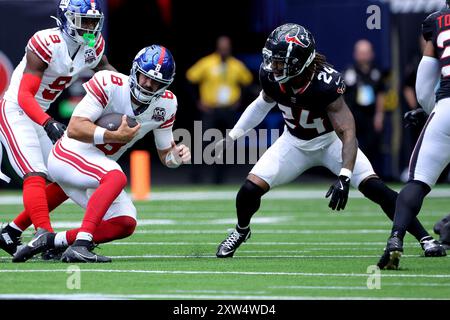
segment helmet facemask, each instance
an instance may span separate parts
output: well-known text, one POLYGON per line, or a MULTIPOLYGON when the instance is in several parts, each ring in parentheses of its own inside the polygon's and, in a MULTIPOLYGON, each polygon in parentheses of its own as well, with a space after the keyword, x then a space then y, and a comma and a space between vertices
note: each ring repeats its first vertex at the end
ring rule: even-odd
POLYGON ((302 65, 298 58, 294 57, 290 57, 290 52, 292 48, 292 44, 290 44, 286 53, 282 55, 273 55, 271 50, 263 47, 263 68, 264 70, 273 74, 275 80, 280 83, 285 83, 291 79, 299 75, 311 64, 314 59, 316 55, 315 49, 310 55, 304 64, 302 65))
POLYGON ((84 14, 71 11, 67 10, 64 14, 67 21, 66 31, 71 38, 78 43, 82 44, 86 44, 92 47, 95 45, 95 41, 98 35, 101 31, 103 26, 104 17, 102 13, 97 10, 90 10, 84 14))
POLYGON ((150 104, 154 100, 163 95, 168 86, 172 83, 172 80, 170 81, 163 79, 162 74, 155 70, 150 70, 147 72, 139 67, 138 63, 134 62, 132 68, 129 82, 132 96, 139 102, 143 104, 150 104), (139 79, 141 74, 146 77, 152 79, 153 83, 157 83, 158 85, 157 89, 152 91, 145 88, 139 84, 139 79))

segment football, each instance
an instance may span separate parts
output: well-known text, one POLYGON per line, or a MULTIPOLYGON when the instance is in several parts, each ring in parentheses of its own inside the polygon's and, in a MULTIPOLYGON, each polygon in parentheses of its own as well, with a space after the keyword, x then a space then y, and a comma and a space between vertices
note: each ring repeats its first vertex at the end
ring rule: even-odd
MULTIPOLYGON (((114 131, 118 129, 122 121, 122 118, 123 114, 117 113, 110 113, 100 117, 95 123, 97 125, 111 131, 114 131)), ((127 117, 127 122, 129 127, 134 127, 138 124, 136 120, 135 119, 128 116, 127 117)))

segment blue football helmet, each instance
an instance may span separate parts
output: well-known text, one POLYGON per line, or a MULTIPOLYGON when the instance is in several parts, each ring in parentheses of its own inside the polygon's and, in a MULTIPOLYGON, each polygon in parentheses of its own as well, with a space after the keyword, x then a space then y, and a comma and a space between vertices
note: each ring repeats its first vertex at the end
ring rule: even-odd
POLYGON ((175 74, 175 62, 173 57, 169 50, 162 46, 158 45, 152 45, 139 51, 134 60, 132 66, 129 79, 129 83, 132 96, 139 102, 145 104, 150 104, 154 99, 163 95, 168 86, 173 82, 175 74), (155 81, 159 84, 158 89, 152 92, 139 85, 139 75, 141 74, 155 81))
POLYGON ((93 46, 102 29, 104 20, 104 15, 100 6, 99 0, 61 0, 57 13, 57 18, 58 24, 62 31, 79 44, 86 44, 93 46))

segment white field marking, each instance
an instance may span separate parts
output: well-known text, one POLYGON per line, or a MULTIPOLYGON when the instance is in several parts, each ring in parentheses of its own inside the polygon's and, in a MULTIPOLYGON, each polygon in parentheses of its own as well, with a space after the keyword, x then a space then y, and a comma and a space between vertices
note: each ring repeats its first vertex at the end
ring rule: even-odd
POLYGON ((266 295, 225 295, 183 294, 111 294, 88 293, 84 294, 0 294, 0 299, 27 299, 34 300, 38 299, 55 300, 113 300, 136 299, 182 299, 187 300, 191 299, 208 300, 433 300, 430 298, 424 298, 384 297, 344 297, 322 296, 288 296, 266 295))
MULTIPOLYGON (((191 270, 140 270, 102 269, 81 269, 81 272, 86 273, 92 272, 93 273, 118 273, 141 274, 164 274, 187 275, 244 275, 265 276, 269 275, 280 276, 292 276, 323 277, 362 277, 367 278, 368 274, 366 273, 317 273, 309 272, 311 273, 303 272, 267 272, 229 271, 211 271, 201 270, 197 271, 191 270)), ((450 278, 450 274, 435 274, 431 275, 419 274, 406 274, 388 271, 382 273, 382 277, 391 278, 450 278)), ((1 269, 0 273, 45 273, 56 272, 67 273, 67 268, 61 269, 29 269, 25 270, 9 269, 1 269)))
MULTIPOLYGON (((357 246, 360 248, 348 248, 356 250, 362 249, 366 246, 382 246, 386 244, 386 242, 257 242, 247 243, 250 245, 273 246, 286 245, 300 246, 304 245, 311 246, 311 245, 318 246, 357 246)), ((117 241, 113 242, 101 244, 102 246, 109 245, 144 245, 157 246, 176 245, 174 246, 185 245, 189 246, 196 245, 218 245, 218 242, 133 242, 117 241)), ((419 245, 415 243, 404 243, 404 247, 416 247, 419 245)), ((335 250, 340 248, 334 248, 330 250, 335 250)), ((380 249, 378 248, 370 248, 373 249, 380 249)))
POLYGON ((371 290, 366 286, 271 286, 268 288, 273 289, 311 289, 316 290, 314 289, 323 290, 371 290))
MULTIPOLYGON (((146 226, 159 225, 232 225, 236 223, 236 219, 215 219, 199 221, 179 221, 172 219, 138 219, 138 227, 146 226)), ((291 220, 293 218, 289 217, 282 216, 280 217, 256 217, 252 220, 252 224, 278 224, 279 222, 283 222, 291 220)), ((76 228, 81 226, 81 220, 77 221, 61 221, 52 223, 53 228, 76 228)))
MULTIPOLYGON (((268 289, 311 289, 316 290, 314 289, 339 290, 371 290, 364 286, 299 286, 293 285, 295 286, 269 286, 268 289)), ((432 284, 426 283, 383 283, 383 287, 390 286, 419 286, 442 287, 446 287, 450 286, 450 284, 446 283, 430 283, 432 284)))
MULTIPOLYGON (((380 257, 380 254, 376 254, 374 255, 244 255, 236 256, 233 258, 242 259, 262 259, 260 258, 269 259, 297 259, 295 258, 304 259, 313 259, 326 258, 324 259, 335 258, 345 259, 349 258, 351 259, 358 258, 368 258, 375 259, 380 257)), ((197 254, 194 253, 186 255, 156 255, 151 254, 139 255, 125 255, 119 256, 109 255, 110 258, 115 259, 174 259, 187 259, 185 258, 194 259, 198 259, 202 258, 211 259, 216 259, 216 255, 211 255, 197 254)), ((421 258, 421 256, 413 255, 404 255, 403 253, 402 257, 411 258, 421 258)), ((445 257, 450 259, 450 256, 445 257)))
MULTIPOLYGON (((260 234, 384 234, 388 235, 389 230, 385 229, 356 229, 352 230, 346 229, 340 230, 258 230, 257 233, 260 234)), ((135 233, 138 234, 194 234, 222 234, 227 233, 223 230, 176 230, 170 229, 168 230, 136 230, 135 233)))
MULTIPOLYGON (((175 200, 198 201, 209 200, 235 200, 237 189, 232 191, 191 191, 175 192, 171 191, 161 192, 152 192, 148 199, 156 201, 168 201, 172 202, 175 200)), ((292 200, 307 199, 324 199, 326 190, 272 190, 264 196, 263 199, 283 200, 286 199, 292 200)), ((0 204, 22 204, 23 200, 21 195, 2 195, 0 198, 0 204)), ((442 198, 446 198, 450 197, 450 188, 435 188, 426 198, 431 198, 435 197, 442 198)), ((351 190, 348 198, 365 198, 359 191, 351 190)), ((73 203, 70 199, 66 203, 73 203)))

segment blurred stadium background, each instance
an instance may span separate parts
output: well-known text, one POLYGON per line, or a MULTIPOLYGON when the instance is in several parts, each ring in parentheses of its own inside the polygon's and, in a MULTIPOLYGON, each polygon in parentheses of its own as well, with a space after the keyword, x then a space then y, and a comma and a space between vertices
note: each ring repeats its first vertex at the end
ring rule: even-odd
MULTIPOLYGON (((176 79, 171 89, 178 96, 179 106, 175 128, 185 128, 192 130, 194 121, 201 119, 196 104, 197 91, 186 79, 186 70, 202 57, 214 51, 216 38, 221 35, 229 35, 233 43, 233 55, 245 63, 254 76, 253 84, 243 89, 241 106, 235 117, 255 98, 259 91, 257 76, 261 59, 261 50, 268 35, 276 26, 286 22, 295 22, 308 27, 315 37, 318 50, 326 55, 331 63, 341 72, 353 62, 353 45, 358 40, 364 38, 372 42, 375 53, 375 63, 389 80, 386 107, 386 116, 379 156, 373 165, 381 176, 387 181, 399 181, 402 171, 407 165, 412 146, 410 132, 403 129, 402 115, 409 110, 403 95, 403 88, 407 69, 420 56, 419 39, 421 22, 431 12, 442 8, 445 0, 318 0, 314 1, 298 0, 245 0, 213 1, 151 0, 142 1, 108 0, 102 2, 107 16, 103 34, 107 42, 106 53, 111 63, 121 72, 129 74, 131 60, 139 49, 152 43, 164 44, 173 52, 177 65, 176 79), (370 5, 377 5, 381 10, 381 29, 367 29, 366 21, 371 16, 367 11, 370 5)), ((56 14, 56 0, 0 0, 0 97, 6 87, 9 75, 22 57, 27 40, 37 30, 56 26, 50 16, 56 14)), ((208 165, 186 166, 175 171, 162 168, 158 161, 152 161, 152 184, 187 184, 195 182, 211 183, 208 165), (193 174, 207 177, 199 180, 192 179, 193 174)), ((73 108, 83 94, 81 84, 84 79, 80 79, 79 83, 70 87, 53 106, 50 113, 67 124, 73 108)), ((241 183, 251 165, 234 165, 232 170, 227 170, 225 183, 241 183)), ((331 177, 325 169, 312 169, 296 181, 322 181, 331 177)), ((282 120, 280 112, 274 109, 261 126, 263 128, 282 128, 282 120)), ((150 137, 140 141, 135 148, 154 151, 154 140, 150 137)), ((18 178, 8 185, 0 181, 0 188, 18 188, 21 183, 18 178)), ((128 173, 129 167, 129 158, 127 154, 121 160, 121 164, 128 173)), ((3 170, 14 178, 14 174, 4 158, 3 170)))

